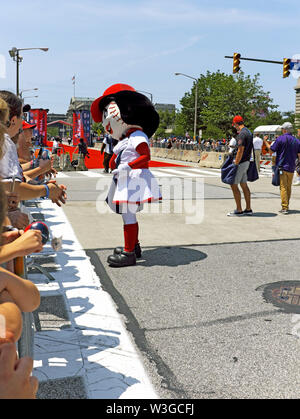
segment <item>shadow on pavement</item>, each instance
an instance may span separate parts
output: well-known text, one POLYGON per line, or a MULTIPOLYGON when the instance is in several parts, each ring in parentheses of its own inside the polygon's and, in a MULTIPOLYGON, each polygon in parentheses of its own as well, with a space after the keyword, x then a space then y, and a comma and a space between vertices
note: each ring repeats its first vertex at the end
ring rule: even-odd
POLYGON ((173 267, 178 266, 187 265, 193 262, 199 261, 203 260, 207 258, 207 254, 193 249, 182 247, 171 247, 160 247, 151 249, 147 249, 143 250, 142 259, 137 260, 137 266, 169 266, 173 267))
POLYGON ((278 216, 278 214, 276 213, 259 212, 258 212, 254 212, 252 216, 252 217, 256 217, 269 218, 278 216))

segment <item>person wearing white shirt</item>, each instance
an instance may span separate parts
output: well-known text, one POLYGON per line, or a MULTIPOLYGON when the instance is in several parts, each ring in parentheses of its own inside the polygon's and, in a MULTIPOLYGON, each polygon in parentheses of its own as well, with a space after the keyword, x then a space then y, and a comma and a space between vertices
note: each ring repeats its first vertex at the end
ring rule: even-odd
POLYGON ((258 173, 260 172, 260 167, 261 153, 263 144, 263 140, 257 135, 253 138, 253 145, 255 157, 256 164, 258 173))
POLYGON ((296 164, 296 168, 295 173, 296 179, 294 183, 293 182, 293 186, 300 186, 300 160, 298 159, 297 158, 296 164))
POLYGON ((232 137, 229 143, 229 154, 232 154, 234 151, 236 147, 236 139, 233 137, 232 137))
POLYGON ((52 154, 57 154, 57 149, 58 151, 59 145, 57 139, 55 138, 53 142, 52 150, 52 154))
POLYGON ((104 138, 101 150, 101 154, 103 154, 104 151, 103 167, 104 165, 104 173, 109 173, 109 164, 111 159, 113 155, 113 150, 115 143, 114 145, 114 141, 111 135, 109 135, 104 138))

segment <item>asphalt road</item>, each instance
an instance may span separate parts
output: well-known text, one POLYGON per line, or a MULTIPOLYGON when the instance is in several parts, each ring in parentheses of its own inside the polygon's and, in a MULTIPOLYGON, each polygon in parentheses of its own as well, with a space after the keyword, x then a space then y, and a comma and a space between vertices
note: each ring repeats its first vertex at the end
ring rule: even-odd
MULTIPOLYGON (((225 214, 234 208, 231 190, 221 183, 217 175, 205 175, 204 179, 193 180, 186 190, 186 201, 203 213, 194 224, 188 224, 184 204, 181 212, 174 212, 174 205, 183 199, 178 189, 164 197, 166 202, 172 202, 169 212, 161 212, 158 203, 155 212, 147 211, 139 215, 143 256, 136 266, 120 269, 110 268, 105 261, 114 247, 123 243, 121 218, 114 214, 100 212, 96 204, 105 178, 81 176, 77 173, 61 180, 68 188, 68 202, 64 210, 79 240, 90 257, 105 290, 110 293, 140 353, 150 377, 159 395, 164 398, 299 398, 299 368, 299 344, 300 306, 297 299, 290 304, 279 293, 293 282, 296 299, 298 292, 300 262, 298 257, 300 250, 299 231, 300 189, 294 189, 291 205, 293 212, 287 216, 277 215, 280 208, 279 190, 271 186, 270 177, 263 177, 250 187, 253 193, 254 217, 228 218, 225 214), (201 200, 203 193, 202 206, 196 208, 195 203, 201 200), (199 189, 191 187, 199 182, 199 189)), ((190 177, 189 169, 180 169, 180 178, 190 177)))

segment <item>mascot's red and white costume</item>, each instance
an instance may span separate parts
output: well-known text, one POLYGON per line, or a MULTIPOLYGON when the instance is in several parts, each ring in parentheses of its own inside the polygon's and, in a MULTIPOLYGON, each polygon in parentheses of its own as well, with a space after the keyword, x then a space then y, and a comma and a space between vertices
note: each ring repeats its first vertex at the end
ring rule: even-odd
POLYGON ((150 154, 149 139, 159 126, 159 116, 149 99, 127 84, 115 84, 106 89, 102 96, 94 101, 91 108, 92 115, 95 122, 102 122, 105 129, 118 142, 113 151, 113 156, 110 162, 113 176, 113 180, 107 198, 107 203, 114 212, 122 215, 124 224, 124 249, 119 247, 114 250, 114 254, 108 257, 108 262, 111 266, 118 267, 128 266, 136 264, 136 258, 141 257, 141 250, 138 237, 139 228, 136 213, 143 209, 143 204, 161 200, 159 185, 149 169, 150 154))

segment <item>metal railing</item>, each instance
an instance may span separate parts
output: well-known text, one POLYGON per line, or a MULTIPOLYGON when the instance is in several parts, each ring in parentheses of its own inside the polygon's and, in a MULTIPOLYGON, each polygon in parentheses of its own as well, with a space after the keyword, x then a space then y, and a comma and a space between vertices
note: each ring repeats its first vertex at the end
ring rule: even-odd
POLYGON ((229 146, 224 144, 213 146, 215 145, 196 144, 186 143, 172 142, 170 147, 169 142, 153 142, 150 144, 152 148, 153 147, 167 149, 180 150, 201 151, 208 152, 212 151, 213 152, 228 152, 229 150, 229 146))

